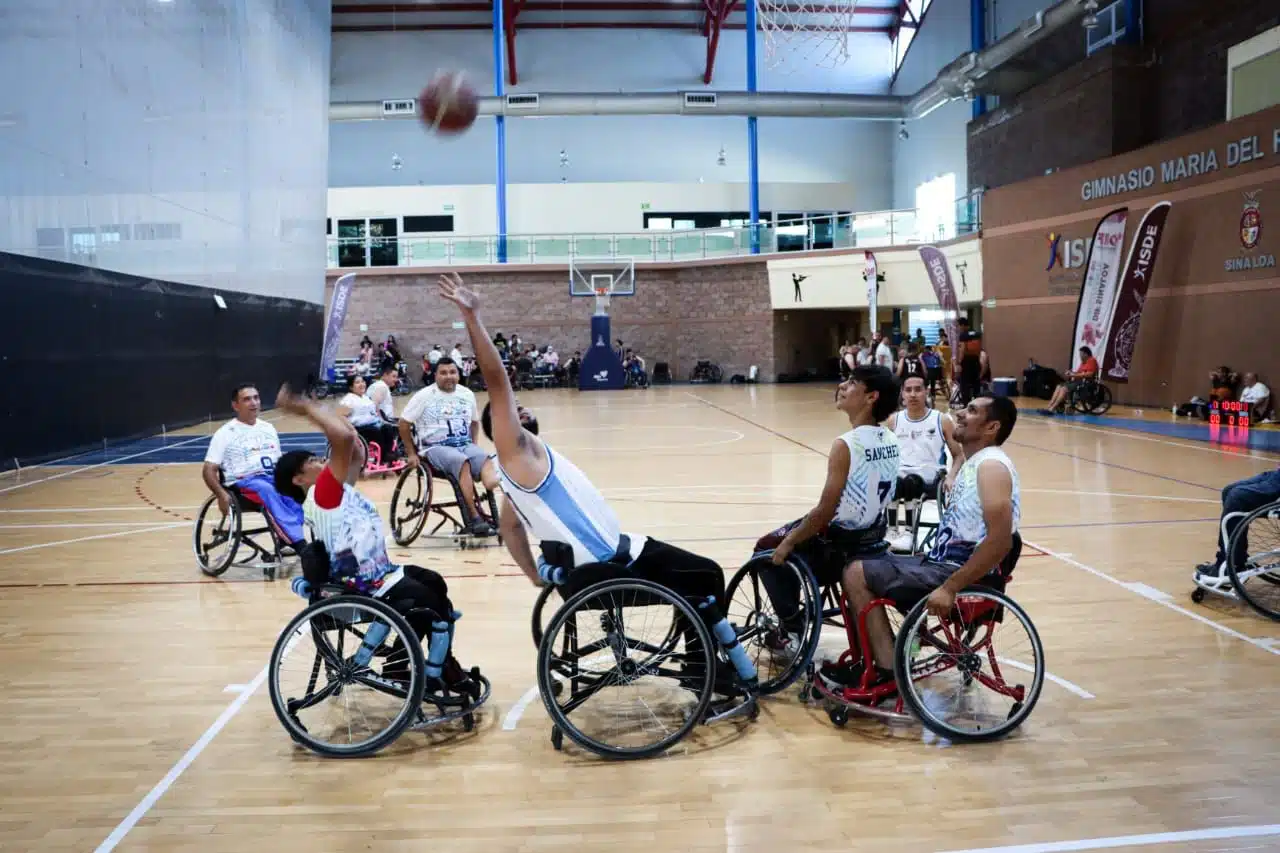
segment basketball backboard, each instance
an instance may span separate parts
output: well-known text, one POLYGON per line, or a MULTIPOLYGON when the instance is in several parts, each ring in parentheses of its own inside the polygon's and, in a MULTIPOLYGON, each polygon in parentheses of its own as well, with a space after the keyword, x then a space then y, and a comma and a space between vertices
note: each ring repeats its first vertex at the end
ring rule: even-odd
POLYGON ((598 259, 584 258, 571 258, 569 267, 570 279, 570 295, 576 297, 594 297, 596 301, 596 314, 607 314, 611 296, 633 296, 635 292, 634 259, 629 258, 598 259))

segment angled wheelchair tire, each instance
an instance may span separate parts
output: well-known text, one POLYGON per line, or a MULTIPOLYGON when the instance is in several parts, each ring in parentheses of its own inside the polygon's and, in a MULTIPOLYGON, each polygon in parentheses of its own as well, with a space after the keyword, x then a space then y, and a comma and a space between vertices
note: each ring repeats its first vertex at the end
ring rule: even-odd
MULTIPOLYGON (((666 587, 641 579, 613 580, 593 584, 570 598, 551 619, 539 645, 537 672, 539 692, 555 730, 559 731, 590 752, 612 759, 640 759, 658 755, 676 744, 704 719, 713 694, 716 653, 713 639, 700 617, 685 599, 666 587), (617 686, 627 690, 649 675, 673 678, 672 695, 693 693, 684 720, 661 725, 662 735, 636 743, 620 744, 583 731, 570 715, 581 711, 588 699, 601 689, 617 686), (673 624, 680 619, 696 638, 697 649, 686 649, 682 669, 663 668, 664 658, 674 667, 673 648, 665 648, 673 633, 667 631, 656 647, 627 635, 625 599, 630 595, 642 607, 672 607, 673 624), (604 653, 597 661, 601 666, 612 658, 614 665, 604 672, 584 671, 580 636, 588 620, 595 618, 602 627, 622 612, 622 635, 608 635, 605 643, 587 643, 586 654, 604 653), (621 645, 628 653, 623 663, 617 662, 616 651, 621 645), (639 651, 641 658, 638 662, 633 654, 639 651), (612 606, 602 609, 607 600, 612 606)), ((669 707, 669 702, 660 702, 655 707, 669 707)))
POLYGON ((1112 407, 1113 401, 1112 393, 1109 387, 1099 382, 1095 387, 1088 389, 1082 394, 1078 394, 1075 399, 1074 404, 1077 411, 1082 414, 1098 416, 1105 414, 1112 407))
MULTIPOLYGON (((371 756, 393 742, 419 715, 425 689, 424 656, 416 635, 403 616, 381 601, 367 596, 338 595, 315 602, 295 615, 279 636, 271 654, 267 678, 271 702, 278 719, 294 741, 324 757, 351 758, 371 756), (330 699, 342 699, 342 693, 358 688, 371 689, 399 702, 398 710, 378 730, 355 742, 343 744, 329 742, 310 731, 299 717, 300 712, 330 699), (362 635, 379 622, 391 630, 381 645, 389 645, 397 635, 408 654, 407 664, 410 680, 404 688, 370 687, 370 678, 377 678, 368 666, 355 665, 354 657, 362 642, 350 626, 362 626, 362 635), (281 668, 287 658, 305 653, 297 648, 307 636, 312 640, 313 660, 299 668, 301 672, 311 670, 308 691, 304 697, 286 696, 281 683, 281 668), (325 635, 336 629, 342 636, 341 655, 325 635), (330 680, 317 696, 317 679, 326 677, 330 680)), ((368 723, 368 716, 362 712, 361 720, 368 723)), ((375 656, 373 662, 386 660, 375 656)))
POLYGON ((904 705, 933 733, 954 742, 986 742, 1003 738, 1021 725, 1034 709, 1043 687, 1046 670, 1043 647, 1035 627, 1024 610, 1004 593, 985 587, 970 587, 957 595, 957 606, 944 624, 927 613, 927 598, 920 601, 909 611, 897 633, 894 652, 894 673, 904 705), (943 698, 985 690, 1013 700, 1007 713, 988 720, 972 720, 973 725, 961 725, 966 709, 953 720, 941 706, 943 698), (1027 648, 1005 654, 1017 654, 1017 659, 1001 657, 999 645, 992 640, 995 628, 1015 621, 1028 638, 1027 648), (954 689, 936 690, 922 685, 953 670, 959 683, 954 689), (986 617, 966 618, 965 614, 985 613, 986 617), (933 622, 939 626, 929 630, 928 623, 933 622), (985 637, 978 635, 986 627, 985 637))
POLYGON ((394 540, 401 546, 408 546, 418 538, 425 526, 430 510, 433 492, 433 479, 429 469, 424 464, 414 467, 406 466, 399 474, 393 493, 390 508, 390 524, 394 540))
POLYGON ((793 556, 780 566, 772 564, 771 551, 756 554, 733 575, 726 589, 725 615, 738 631, 740 642, 756 666, 759 677, 759 694, 774 695, 792 685, 811 663, 820 640, 822 623, 822 597, 812 571, 797 557, 793 556), (769 650, 764 642, 769 632, 780 628, 760 576, 763 571, 790 572, 800 591, 802 612, 805 624, 796 655, 789 661, 769 650))
POLYGON ((240 543, 243 517, 237 501, 233 498, 230 502, 228 515, 220 519, 215 518, 219 513, 215 497, 211 494, 200 507, 193 529, 193 550, 200 570, 211 577, 219 577, 231 566, 240 543), (225 549, 215 554, 212 549, 223 545, 225 549))
POLYGON ((1227 572, 1236 594, 1261 615, 1275 621, 1280 621, 1280 502, 1273 502, 1252 511, 1237 524, 1229 542, 1227 572), (1248 551, 1241 562, 1235 556, 1240 548, 1248 551))
POLYGON ((541 590, 535 602, 531 616, 531 624, 533 640, 535 647, 540 646, 544 635, 546 618, 544 613, 548 599, 556 593, 556 587, 552 585, 546 585, 541 590))

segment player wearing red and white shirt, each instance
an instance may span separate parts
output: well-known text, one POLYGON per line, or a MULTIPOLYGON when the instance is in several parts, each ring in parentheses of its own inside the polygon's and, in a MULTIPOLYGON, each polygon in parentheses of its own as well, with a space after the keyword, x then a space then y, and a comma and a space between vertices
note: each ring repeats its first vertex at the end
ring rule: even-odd
POLYGON ((1071 392, 1080 390, 1086 382, 1096 380, 1100 373, 1100 367, 1090 348, 1082 345, 1079 349, 1080 363, 1076 370, 1067 372, 1067 380, 1056 388, 1048 406, 1042 413, 1053 414, 1058 413, 1062 408, 1071 392))
MULTIPOLYGON (((332 452, 327 463, 307 451, 290 451, 279 458, 274 475, 277 490, 299 501, 319 543, 323 544, 329 556, 331 581, 357 592, 379 598, 404 615, 420 638, 429 636, 426 670, 429 691, 447 685, 451 691, 479 695, 479 685, 465 673, 451 653, 454 623, 460 615, 452 608, 445 580, 437 573, 414 565, 401 566, 392 562, 387 552, 385 530, 376 506, 347 481, 349 473, 359 468, 359 445, 354 428, 341 416, 295 394, 285 385, 278 394, 277 407, 309 419, 326 435, 332 452)), ((408 657, 393 651, 382 668, 382 677, 394 680, 406 680, 408 657)))

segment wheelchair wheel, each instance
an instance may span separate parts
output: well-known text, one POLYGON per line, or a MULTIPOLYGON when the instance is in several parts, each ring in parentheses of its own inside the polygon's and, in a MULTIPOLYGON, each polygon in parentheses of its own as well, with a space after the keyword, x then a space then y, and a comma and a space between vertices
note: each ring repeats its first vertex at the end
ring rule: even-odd
POLYGON ((945 485, 945 474, 940 474, 939 479, 935 486, 936 490, 934 499, 937 516, 936 522, 922 523, 923 508, 926 501, 922 501, 913 518, 911 536, 913 545, 912 554, 927 554, 932 548, 936 541, 938 530, 941 526, 941 521, 946 509, 948 501, 948 494, 945 485), (926 530, 923 538, 919 535, 922 527, 926 530))
POLYGON ((538 689, 556 730, 563 733, 587 750, 608 758, 646 758, 663 752, 686 736, 704 717, 713 692, 716 652, 709 632, 689 602, 667 588, 645 580, 608 580, 591 586, 571 597, 550 621, 538 650, 538 689))
POLYGON ((1236 593, 1260 614, 1272 620, 1280 621, 1280 501, 1255 509, 1239 522, 1232 534, 1229 545, 1228 574, 1236 593))
POLYGON ((408 546, 416 540, 424 528, 430 509, 433 492, 433 478, 428 468, 421 464, 416 467, 405 467, 398 476, 390 507, 390 517, 392 533, 397 545, 408 546))
POLYGON ((210 495, 200 508, 193 530, 193 549, 201 571, 213 577, 221 576, 232 564, 240 543, 243 518, 238 504, 234 497, 229 503, 229 511, 225 516, 220 511, 214 496, 210 495))
POLYGON ((418 716, 425 688, 424 659, 420 642, 404 618, 385 603, 365 596, 339 595, 312 604, 295 616, 278 638, 269 660, 268 683, 272 705, 281 723, 294 741, 326 757, 360 757, 372 755, 393 742, 418 716), (379 672, 394 663, 408 680, 385 680, 379 672))
POLYGON ((1104 415, 1112 406, 1112 393, 1109 387, 1101 383, 1096 383, 1086 387, 1075 396, 1074 405, 1077 411, 1082 414, 1093 415, 1104 415))
POLYGON ((764 695, 774 694, 787 688, 807 669, 817 648, 821 632, 821 596, 812 572, 798 559, 789 559, 780 567, 771 562, 771 551, 754 555, 732 578, 726 589, 726 617, 738 632, 740 642, 752 658, 759 675, 759 692, 764 695), (783 648, 780 642, 786 638, 773 604, 764 586, 762 575, 767 572, 777 572, 780 588, 795 589, 799 594, 800 617, 804 625, 794 648, 783 648))
POLYGON ((932 732, 954 742, 978 742, 996 740, 1015 730, 1030 715, 1041 693, 1046 670, 1042 644, 1029 617, 1012 599, 995 589, 972 587, 958 594, 955 607, 947 619, 939 620, 926 611, 927 599, 923 599, 910 610, 897 634, 893 666, 900 694, 907 708, 932 732), (999 650, 993 642, 997 629, 1001 629, 999 650))
POLYGON ((546 629, 546 619, 544 612, 547 602, 556 593, 557 589, 554 585, 546 585, 541 590, 535 602, 531 617, 532 634, 535 647, 540 646, 546 629))

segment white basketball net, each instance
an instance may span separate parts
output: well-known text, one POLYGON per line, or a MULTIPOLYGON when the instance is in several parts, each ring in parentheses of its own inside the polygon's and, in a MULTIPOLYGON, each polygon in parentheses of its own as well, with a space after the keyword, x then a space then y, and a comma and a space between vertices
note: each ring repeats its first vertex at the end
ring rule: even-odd
POLYGON ((804 65, 831 68, 843 66, 850 58, 848 38, 853 24, 857 0, 802 0, 798 2, 782 0, 756 0, 760 28, 764 34, 766 67, 792 73, 804 65))

